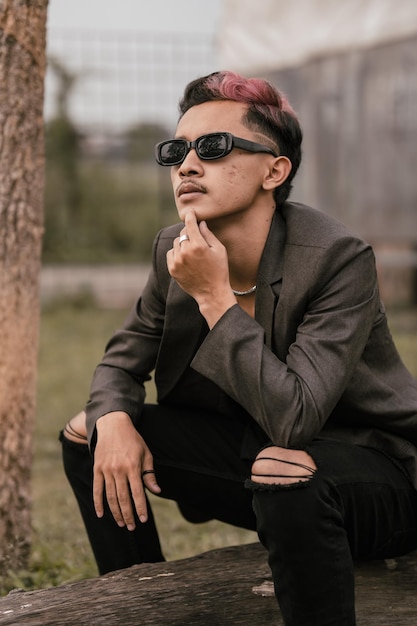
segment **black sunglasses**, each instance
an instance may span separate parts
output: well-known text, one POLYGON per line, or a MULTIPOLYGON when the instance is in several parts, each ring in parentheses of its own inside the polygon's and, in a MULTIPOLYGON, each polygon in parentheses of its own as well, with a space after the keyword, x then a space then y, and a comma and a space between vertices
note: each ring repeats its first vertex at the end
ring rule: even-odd
POLYGON ((185 159, 189 151, 194 148, 199 158, 203 160, 213 160, 221 158, 229 154, 233 148, 237 148, 256 153, 266 153, 278 156, 270 147, 237 137, 227 132, 219 132, 202 135, 194 141, 187 141, 183 139, 174 139, 161 142, 156 145, 155 150, 156 161, 163 166, 172 166, 181 164, 185 159))

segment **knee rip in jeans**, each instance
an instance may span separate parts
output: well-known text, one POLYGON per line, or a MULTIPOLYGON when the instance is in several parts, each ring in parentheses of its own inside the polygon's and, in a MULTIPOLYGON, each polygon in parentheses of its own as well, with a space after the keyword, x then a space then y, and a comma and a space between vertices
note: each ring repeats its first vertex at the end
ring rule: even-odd
POLYGON ((313 478, 317 468, 313 459, 308 453, 302 450, 292 450, 275 446, 271 446, 262 450, 256 458, 252 466, 252 474, 249 486, 253 489, 268 490, 276 490, 307 486, 310 480, 313 478))
POLYGON ((72 419, 65 426, 63 432, 64 436, 69 440, 78 443, 87 444, 88 442, 87 437, 74 428, 72 424, 72 419))

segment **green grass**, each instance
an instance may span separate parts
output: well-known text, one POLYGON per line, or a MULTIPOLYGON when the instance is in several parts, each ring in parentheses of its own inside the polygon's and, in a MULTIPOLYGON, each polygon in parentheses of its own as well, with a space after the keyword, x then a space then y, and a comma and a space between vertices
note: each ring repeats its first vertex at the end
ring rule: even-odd
MULTIPOLYGON (((0 584, 0 593, 5 593, 13 587, 28 589, 41 588, 95 576, 97 572, 74 497, 63 473, 58 433, 68 419, 84 405, 94 367, 100 359, 107 339, 123 320, 124 312, 96 309, 87 302, 59 303, 43 311, 42 317, 38 380, 38 402, 35 437, 35 455, 33 471, 33 550, 29 569, 14 574, 11 579, 0 584)), ((151 498, 166 558, 170 560, 187 557, 213 548, 255 541, 257 535, 217 522, 193 525, 183 520, 174 503, 156 498, 151 498)), ((400 353, 411 371, 417 376, 417 312, 401 312, 392 315, 392 327, 400 353)))

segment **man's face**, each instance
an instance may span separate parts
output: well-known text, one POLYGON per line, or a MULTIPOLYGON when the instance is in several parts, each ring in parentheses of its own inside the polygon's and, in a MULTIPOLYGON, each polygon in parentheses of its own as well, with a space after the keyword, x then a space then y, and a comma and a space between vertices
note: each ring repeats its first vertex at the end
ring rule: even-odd
MULTIPOLYGON (((181 221, 189 208, 195 209, 198 221, 204 220, 208 221, 239 214, 248 210, 255 210, 267 197, 269 202, 272 194, 263 188, 263 180, 274 157, 264 153, 252 153, 234 147, 230 154, 215 160, 200 160, 194 148, 189 151, 182 164, 171 167, 171 177, 177 208, 181 221)), ((265 143, 268 139, 248 129, 241 121, 247 109, 246 105, 231 101, 213 101, 194 106, 185 113, 178 124, 175 137, 192 141, 205 134, 219 132, 228 132, 238 137, 252 141, 265 143)))

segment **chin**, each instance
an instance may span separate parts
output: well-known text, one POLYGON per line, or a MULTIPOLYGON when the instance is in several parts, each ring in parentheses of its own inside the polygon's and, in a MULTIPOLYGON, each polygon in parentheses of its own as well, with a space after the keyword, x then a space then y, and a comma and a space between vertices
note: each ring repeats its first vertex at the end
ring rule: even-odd
POLYGON ((194 210, 197 220, 198 224, 201 220, 208 219, 210 218, 203 216, 203 213, 205 213, 197 208, 193 207, 189 206, 191 207, 177 207, 177 209, 180 221, 183 222, 185 221, 185 216, 187 212, 188 211, 192 208, 194 210))

